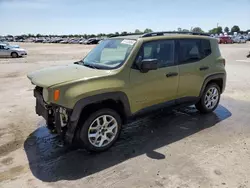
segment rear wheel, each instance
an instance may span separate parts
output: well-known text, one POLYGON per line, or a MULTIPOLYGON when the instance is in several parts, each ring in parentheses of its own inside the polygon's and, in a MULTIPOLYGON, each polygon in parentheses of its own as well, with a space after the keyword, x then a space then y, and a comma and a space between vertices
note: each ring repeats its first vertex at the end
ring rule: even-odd
POLYGON ((11 55, 12 58, 17 58, 18 56, 19 55, 15 52, 12 52, 11 55))
POLYGON ((121 126, 122 122, 120 117, 118 113, 111 109, 106 108, 97 111, 91 114, 82 124, 78 134, 77 135, 77 140, 79 144, 85 148, 90 151, 100 152, 106 150, 112 146, 115 142, 119 136, 121 130, 121 126))
POLYGON ((202 113, 208 113, 214 111, 217 107, 219 103, 220 99, 220 89, 218 85, 214 83, 208 85, 207 86, 204 91, 202 95, 202 96, 199 101, 196 105, 196 108, 202 113))

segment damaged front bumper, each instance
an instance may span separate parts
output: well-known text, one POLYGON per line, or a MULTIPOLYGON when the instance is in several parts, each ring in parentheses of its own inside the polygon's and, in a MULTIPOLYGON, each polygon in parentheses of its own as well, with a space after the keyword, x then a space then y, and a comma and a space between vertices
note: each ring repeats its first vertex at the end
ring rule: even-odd
POLYGON ((52 104, 47 104, 43 99, 42 92, 42 88, 37 86, 34 90, 34 96, 36 99, 36 114, 43 117, 46 121, 47 127, 52 133, 56 133, 60 136, 62 140, 68 142, 66 143, 71 143, 74 135, 69 134, 66 134, 70 125, 70 116, 73 110, 65 108, 58 105, 52 104), (68 135, 68 139, 66 135, 68 135))

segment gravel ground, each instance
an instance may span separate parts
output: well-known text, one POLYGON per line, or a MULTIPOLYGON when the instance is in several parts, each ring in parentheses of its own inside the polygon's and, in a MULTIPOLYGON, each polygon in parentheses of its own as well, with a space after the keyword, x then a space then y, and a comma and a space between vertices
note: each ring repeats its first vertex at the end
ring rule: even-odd
POLYGON ((245 57, 250 49, 250 43, 246 44, 220 45, 221 51, 226 60, 226 67, 228 75, 226 90, 221 99, 220 105, 215 112, 207 115, 201 115, 192 107, 171 111, 163 110, 125 126, 120 139, 109 151, 99 154, 90 154, 83 150, 72 150, 68 148, 61 148, 57 146, 58 138, 49 134, 45 127, 45 121, 34 112, 35 102, 33 95, 33 86, 26 77, 27 72, 45 67, 63 64, 71 63, 83 57, 93 46, 58 44, 30 44, 20 43, 21 47, 27 49, 28 57, 15 59, 7 58, 0 58, 0 146, 0 187, 8 188, 19 187, 41 188, 46 187, 59 188, 70 187, 80 188, 112 187, 123 188, 127 187, 140 188, 160 187, 181 188, 204 188, 211 187, 246 188, 250 187, 250 72, 250 59, 245 57))

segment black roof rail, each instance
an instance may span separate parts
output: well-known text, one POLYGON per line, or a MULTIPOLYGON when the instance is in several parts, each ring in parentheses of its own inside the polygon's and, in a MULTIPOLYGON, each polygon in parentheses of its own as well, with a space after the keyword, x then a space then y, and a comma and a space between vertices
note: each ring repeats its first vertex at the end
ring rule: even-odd
POLYGON ((140 37, 144 38, 143 37, 159 36, 163 36, 165 34, 182 34, 197 35, 206 36, 210 36, 210 34, 206 33, 190 32, 186 32, 170 31, 164 31, 160 32, 152 32, 144 34, 140 37))
POLYGON ((142 35, 145 33, 129 33, 125 34, 120 34, 116 35, 116 34, 110 36, 110 38, 115 37, 117 37, 122 36, 120 37, 127 36, 136 35, 140 36, 138 35, 142 35))

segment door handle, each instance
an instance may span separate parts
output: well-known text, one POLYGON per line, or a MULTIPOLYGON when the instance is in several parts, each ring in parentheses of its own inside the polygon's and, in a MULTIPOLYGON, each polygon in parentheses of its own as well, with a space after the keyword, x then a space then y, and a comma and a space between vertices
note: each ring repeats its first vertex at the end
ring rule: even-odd
POLYGON ((204 71, 209 69, 209 67, 207 66, 202 66, 201 68, 200 66, 200 71, 204 71))
POLYGON ((171 72, 167 74, 166 73, 166 77, 170 77, 177 76, 179 74, 176 72, 171 72))

